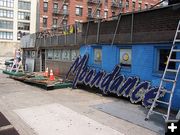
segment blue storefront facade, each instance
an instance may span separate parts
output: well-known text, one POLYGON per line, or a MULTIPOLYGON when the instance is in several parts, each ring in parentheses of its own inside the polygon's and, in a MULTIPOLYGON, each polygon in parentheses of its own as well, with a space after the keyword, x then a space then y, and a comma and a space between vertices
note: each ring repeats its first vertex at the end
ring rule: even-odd
MULTIPOLYGON (((176 30, 180 17, 180 4, 176 4, 165 7, 161 7, 153 9, 124 14, 120 14, 106 20, 96 20, 82 23, 82 30, 78 33, 76 32, 66 35, 62 35, 62 33, 53 33, 55 30, 49 31, 55 36, 46 36, 46 31, 43 36, 45 37, 37 36, 43 34, 43 33, 37 33, 36 45, 32 49, 31 46, 23 48, 27 52, 38 50, 38 57, 35 61, 36 71, 40 70, 41 71, 47 67, 51 67, 54 71, 58 71, 55 75, 70 77, 67 79, 74 80, 73 87, 75 88, 77 83, 84 83, 89 86, 99 88, 105 95, 107 91, 115 93, 118 96, 124 96, 131 99, 129 100, 133 103, 142 103, 142 105, 146 107, 151 105, 158 88, 165 68, 176 30), (77 56, 80 54, 81 58, 77 56), (72 71, 72 74, 68 74, 72 71)), ((178 111, 180 108, 180 76, 178 79, 172 103, 172 109, 178 111)), ((177 69, 180 63, 171 63, 169 66, 170 69, 177 69)), ((169 90, 172 88, 172 84, 164 83, 163 85, 165 89, 169 90)), ((180 55, 179 52, 172 55, 173 59, 180 59, 180 55)), ((164 100, 168 102, 168 95, 161 94, 164 100)), ((168 78, 173 78, 174 74, 168 74, 168 78)), ((24 46, 28 46, 26 41, 24 46)), ((180 44, 176 45, 180 47, 180 44)))
MULTIPOLYGON (((141 81, 146 81, 150 82, 151 86, 158 87, 163 74, 163 70, 165 67, 168 55, 168 53, 172 45, 172 43, 164 43, 158 44, 152 43, 154 44, 113 44, 115 45, 107 44, 94 44, 82 45, 80 49, 80 55, 82 56, 87 53, 89 55, 88 64, 89 68, 96 69, 96 71, 103 70, 108 73, 112 71, 116 65, 121 63, 122 64, 120 74, 124 75, 126 77, 139 77, 141 81), (129 57, 125 60, 129 59, 127 63, 127 60, 123 65, 122 58, 120 57, 124 57, 122 53, 126 54, 127 52, 128 56, 129 57)), ((180 106, 180 101, 179 103, 180 95, 180 77, 178 77, 178 79, 172 103, 172 109, 175 110, 179 110, 180 106)), ((168 83, 169 84, 164 84, 165 89, 171 88, 170 84, 168 83)), ((177 53, 176 56, 177 59, 180 58, 180 54, 177 53)), ((165 95, 164 100, 168 100, 167 96, 169 95, 165 95)), ((177 67, 179 63, 173 65, 177 67)), ((169 77, 173 76, 170 73, 169 77)))

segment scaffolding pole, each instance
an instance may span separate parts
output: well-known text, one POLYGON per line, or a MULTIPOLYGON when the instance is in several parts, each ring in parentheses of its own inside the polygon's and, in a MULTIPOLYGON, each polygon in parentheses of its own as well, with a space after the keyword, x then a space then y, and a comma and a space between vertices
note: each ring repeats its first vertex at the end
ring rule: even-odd
POLYGON ((132 44, 133 40, 133 35, 134 23, 134 13, 132 11, 132 15, 131 28, 131 40, 130 38, 132 44))
POLYGON ((99 18, 98 23, 97 36, 96 42, 99 43, 100 31, 101 20, 99 18))
POLYGON ((118 16, 118 20, 114 34, 111 45, 115 44, 114 43, 114 41, 116 37, 117 32, 119 25, 121 17, 121 12, 118 16))

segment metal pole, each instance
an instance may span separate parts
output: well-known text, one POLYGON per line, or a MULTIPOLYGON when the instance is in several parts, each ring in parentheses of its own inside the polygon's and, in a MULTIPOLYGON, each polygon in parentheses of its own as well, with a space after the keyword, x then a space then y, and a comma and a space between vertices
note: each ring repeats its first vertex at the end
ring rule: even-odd
POLYGON ((77 43, 77 27, 75 22, 74 26, 75 34, 75 46, 77 43))
POLYGON ((134 13, 132 11, 132 15, 131 28, 131 44, 133 41, 133 34, 134 22, 134 13))
POLYGON ((115 44, 114 43, 114 42, 117 32, 119 25, 121 17, 121 12, 118 16, 118 20, 114 34, 111 45, 115 44))
POLYGON ((89 27, 90 19, 87 24, 86 32, 85 37, 85 44, 87 44, 87 38, 89 30, 89 27))
POLYGON ((64 32, 65 36, 65 46, 67 43, 67 23, 65 26, 65 34, 64 32))
POLYGON ((100 26, 101 20, 99 18, 98 23, 97 36, 96 42, 99 43, 99 38, 100 30, 100 26))

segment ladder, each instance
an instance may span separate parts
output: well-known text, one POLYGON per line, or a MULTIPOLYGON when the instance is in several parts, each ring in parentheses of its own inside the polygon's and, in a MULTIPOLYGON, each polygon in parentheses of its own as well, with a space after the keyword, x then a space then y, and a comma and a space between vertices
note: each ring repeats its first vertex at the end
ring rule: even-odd
POLYGON ((13 62, 13 64, 10 70, 10 72, 13 72, 14 70, 15 73, 22 72, 24 73, 23 64, 22 66, 22 61, 18 62, 18 60, 16 58, 13 62))
POLYGON ((163 116, 163 119, 164 117, 165 121, 168 121, 170 116, 171 105, 174 91, 176 86, 178 75, 180 71, 180 59, 174 58, 170 58, 172 57, 172 53, 176 53, 177 55, 178 51, 180 54, 180 47, 178 50, 177 45, 178 42, 180 45, 180 38, 178 40, 178 33, 180 37, 180 21, 180 20, 179 20, 175 35, 173 42, 167 62, 164 73, 163 74, 158 91, 150 109, 145 119, 146 120, 148 120, 150 115, 153 114, 157 114, 163 116), (159 112, 161 111, 154 110, 156 106, 158 103, 168 106, 168 108, 165 113, 159 112), (170 94, 169 97, 168 101, 163 101, 159 99, 160 95, 163 92, 169 94, 170 94), (163 86, 164 83, 170 83, 172 84, 172 88, 169 90, 164 89, 163 86), (176 69, 169 69, 169 63, 174 61, 176 69), (167 78, 167 74, 169 73, 174 74, 174 78, 172 79, 167 78))
POLYGON ((13 63, 11 67, 10 68, 10 72, 15 72, 16 73, 20 72, 20 71, 24 73, 22 62, 21 53, 21 52, 19 49, 15 51, 15 55, 13 63))

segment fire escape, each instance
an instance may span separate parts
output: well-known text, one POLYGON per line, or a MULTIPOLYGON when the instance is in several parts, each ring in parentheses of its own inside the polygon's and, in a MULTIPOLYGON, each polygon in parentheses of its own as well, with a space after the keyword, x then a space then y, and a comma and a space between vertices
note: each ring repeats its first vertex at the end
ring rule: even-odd
POLYGON ((59 2, 57 3, 60 5, 56 10, 54 7, 53 11, 53 15, 58 17, 58 19, 57 26, 55 26, 59 28, 63 26, 63 21, 66 20, 67 21, 69 13, 68 12, 68 4, 69 0, 55 0, 59 2))
MULTIPOLYGON (((123 8, 124 10, 123 5, 123 0, 112 0, 111 5, 112 12, 113 10, 116 11, 118 10, 118 14, 123 12, 123 8)), ((115 12, 114 11, 114 13, 115 13, 115 12)))
POLYGON ((88 20, 101 19, 100 13, 101 11, 100 12, 100 8, 102 5, 102 0, 87 0, 88 7, 89 6, 93 7, 92 8, 87 10, 89 11, 88 14, 87 18, 88 20))

